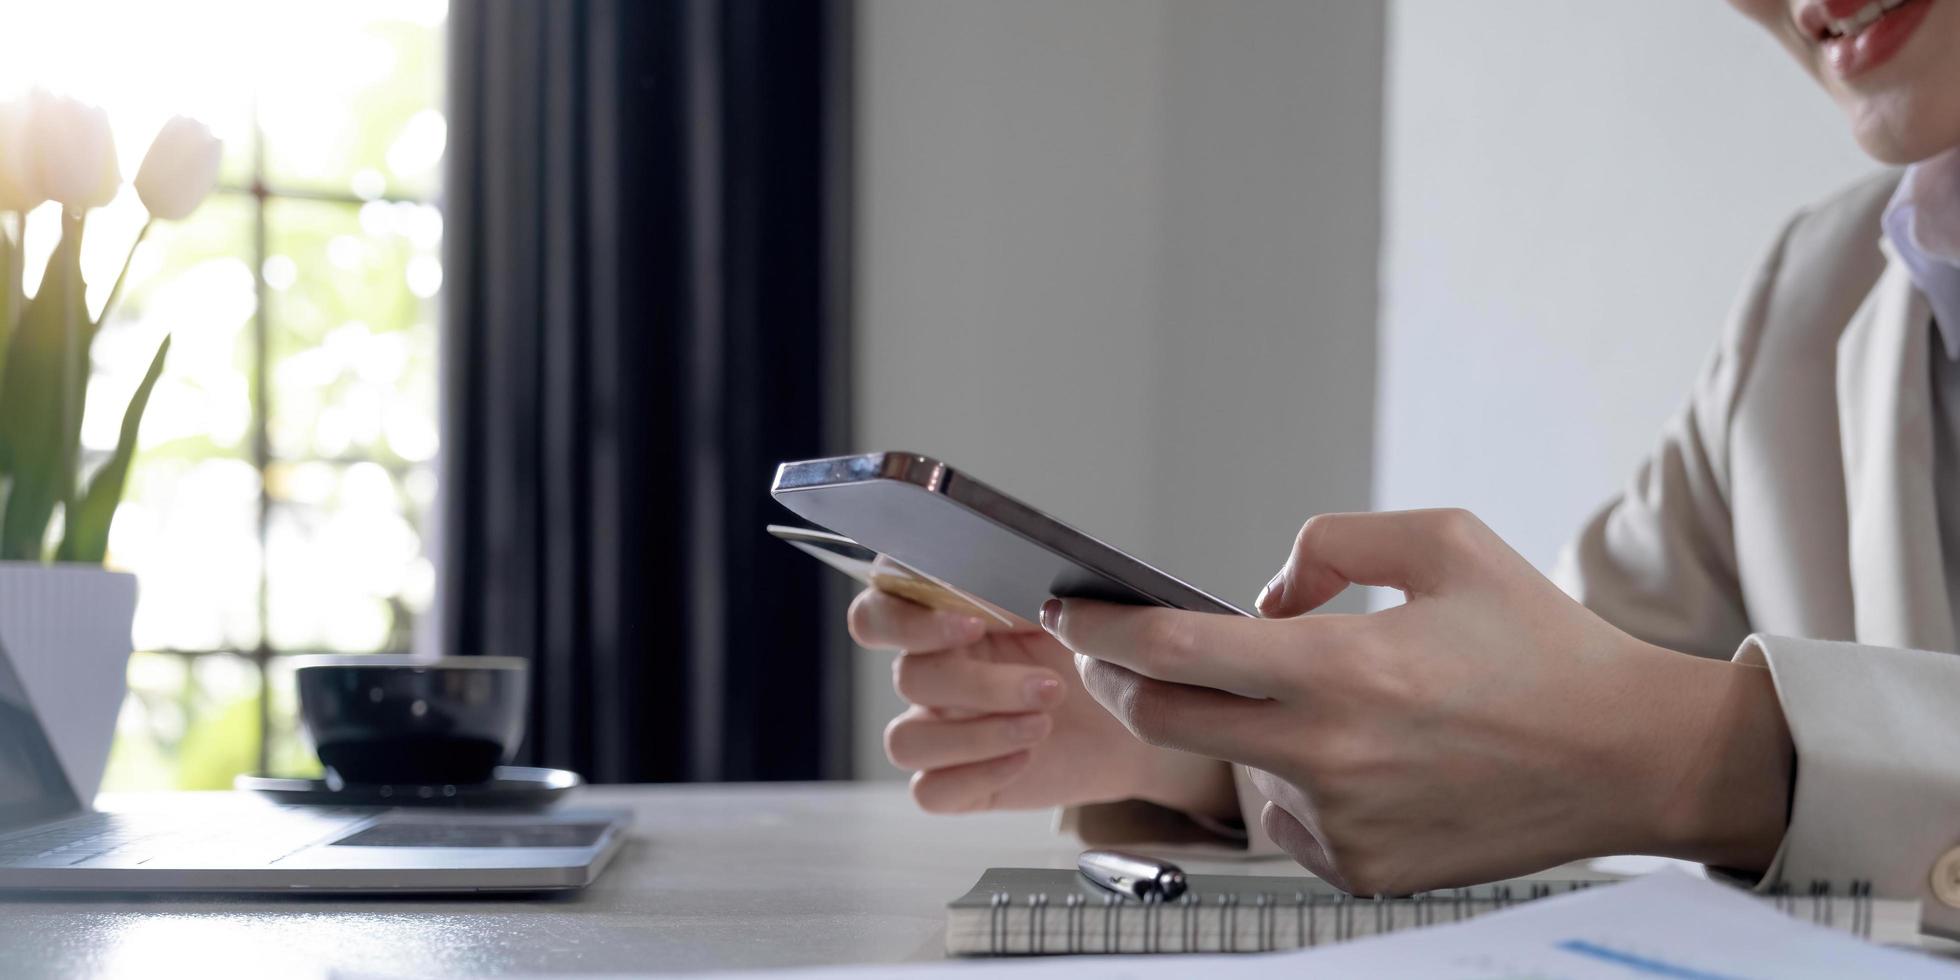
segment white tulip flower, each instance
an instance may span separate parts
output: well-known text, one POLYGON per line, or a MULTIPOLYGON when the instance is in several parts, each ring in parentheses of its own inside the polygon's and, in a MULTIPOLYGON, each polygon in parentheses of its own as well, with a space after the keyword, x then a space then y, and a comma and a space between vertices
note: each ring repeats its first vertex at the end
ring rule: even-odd
POLYGON ((47 199, 42 191, 33 164, 28 123, 29 107, 22 101, 8 101, 0 104, 0 211, 26 213, 47 199))
POLYGON ((73 99, 37 91, 29 95, 28 135, 35 174, 43 194, 72 210, 85 210, 105 205, 115 196, 120 181, 113 136, 106 111, 73 99))
POLYGON ((174 221, 189 216, 216 184, 221 160, 222 144, 205 125, 187 117, 177 116, 169 120, 158 133, 141 163, 134 182, 138 195, 153 218, 174 221))

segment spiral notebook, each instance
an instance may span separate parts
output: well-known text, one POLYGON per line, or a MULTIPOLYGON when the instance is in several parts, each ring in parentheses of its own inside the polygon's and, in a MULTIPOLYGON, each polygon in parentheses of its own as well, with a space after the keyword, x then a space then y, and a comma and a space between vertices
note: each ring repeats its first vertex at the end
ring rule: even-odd
MULTIPOLYGON (((1190 874, 1186 894, 1169 903, 1144 903, 1100 889, 1073 870, 996 868, 986 871, 974 888, 948 905, 947 951, 962 956, 1256 952, 1313 947, 1419 927, 1456 922, 1544 897, 1585 890, 1596 882, 1518 882, 1450 890, 1392 899, 1356 899, 1315 878, 1190 874)), ((1790 915, 1881 943, 1910 944, 1918 934, 1918 903, 1874 899, 1863 883, 1837 890, 1820 885, 1801 891, 1762 896, 1762 901, 1790 915)))

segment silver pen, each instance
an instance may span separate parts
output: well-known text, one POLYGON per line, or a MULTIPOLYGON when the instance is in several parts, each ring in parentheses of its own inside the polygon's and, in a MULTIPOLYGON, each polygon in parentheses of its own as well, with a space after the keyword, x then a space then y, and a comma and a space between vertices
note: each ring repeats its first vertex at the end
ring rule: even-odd
POLYGON ((1130 853, 1110 850, 1090 850, 1082 853, 1078 859, 1078 867, 1081 874, 1100 887, 1137 900, 1147 902, 1175 900, 1186 891, 1185 874, 1174 864, 1130 853))

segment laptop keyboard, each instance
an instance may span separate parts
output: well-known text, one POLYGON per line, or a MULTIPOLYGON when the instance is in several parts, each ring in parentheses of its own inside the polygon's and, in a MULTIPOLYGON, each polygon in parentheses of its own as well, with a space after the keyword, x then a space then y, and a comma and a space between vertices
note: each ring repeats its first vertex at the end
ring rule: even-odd
POLYGON ((0 841, 0 866, 50 863, 71 865, 109 856, 143 858, 159 853, 182 851, 225 841, 256 851, 280 852, 294 850, 346 825, 347 819, 369 811, 335 808, 324 808, 301 815, 273 809, 253 813, 249 819, 180 818, 164 814, 129 815, 93 813, 0 841))

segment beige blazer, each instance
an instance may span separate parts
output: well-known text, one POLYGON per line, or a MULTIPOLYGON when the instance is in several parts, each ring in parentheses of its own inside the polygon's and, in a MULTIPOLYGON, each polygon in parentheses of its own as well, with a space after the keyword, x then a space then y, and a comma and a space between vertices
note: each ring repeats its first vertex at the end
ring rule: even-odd
MULTIPOLYGON (((1949 605, 1959 584, 1946 581, 1935 512, 1930 390, 1931 314, 1903 268, 1883 244, 1879 218, 1898 178, 1888 173, 1868 180, 1792 218, 1755 276, 1685 404, 1624 492, 1589 521, 1563 556, 1556 578, 1570 593, 1606 619, 1644 640, 1687 653, 1765 663, 1771 669, 1795 743, 1798 766, 1790 825, 1762 887, 1869 879, 1879 894, 1924 899, 1928 926, 1960 932, 1960 664, 1949 605)), ((1090 837, 1131 836, 1134 804, 1069 813, 1064 822, 1090 837)), ((1257 801, 1241 778, 1242 799, 1257 839, 1257 801)))

